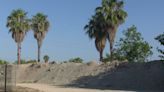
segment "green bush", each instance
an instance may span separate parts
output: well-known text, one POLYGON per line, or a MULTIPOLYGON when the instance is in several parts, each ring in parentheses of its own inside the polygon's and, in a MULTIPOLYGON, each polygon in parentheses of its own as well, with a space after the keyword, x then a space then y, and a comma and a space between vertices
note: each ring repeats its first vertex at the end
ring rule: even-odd
MULTIPOLYGON (((118 52, 117 53, 115 49, 113 52, 113 59, 112 57, 113 60, 117 60, 121 62, 122 61, 126 60, 126 57, 125 56, 121 56, 118 52)), ((113 62, 111 60, 111 55, 107 53, 103 60, 104 63, 111 62, 113 62)))
POLYGON ((83 63, 83 59, 82 59, 79 57, 75 58, 73 58, 69 60, 69 62, 78 63, 83 63))
POLYGON ((43 58, 46 64, 49 60, 49 56, 47 55, 46 54, 43 58))
POLYGON ((63 63, 68 63, 68 61, 63 61, 63 63))
POLYGON ((37 61, 35 60, 29 60, 25 62, 28 64, 36 64, 37 61))
MULTIPOLYGON (((123 35, 126 37, 120 38, 119 42, 117 42, 116 46, 116 50, 114 51, 114 55, 113 55, 115 60, 121 60, 119 61, 126 60, 130 62, 145 62, 150 55, 152 55, 152 50, 151 52, 152 47, 145 41, 143 39, 141 36, 141 33, 137 32, 137 28, 134 26, 131 27, 127 29, 128 30, 123 31, 123 35)), ((110 58, 110 55, 106 56, 109 58, 110 58)))
MULTIPOLYGON (((27 64, 26 60, 22 59, 20 60, 21 64, 27 64)), ((18 64, 18 60, 17 59, 14 63, 14 64, 18 64)))
MULTIPOLYGON (((36 62, 36 60, 29 60, 27 61, 23 59, 22 58, 20 62, 22 63, 20 64, 35 64, 36 62)), ((17 59, 13 64, 18 64, 18 63, 17 59)))
POLYGON ((9 64, 9 62, 4 60, 0 60, 0 64, 9 64))

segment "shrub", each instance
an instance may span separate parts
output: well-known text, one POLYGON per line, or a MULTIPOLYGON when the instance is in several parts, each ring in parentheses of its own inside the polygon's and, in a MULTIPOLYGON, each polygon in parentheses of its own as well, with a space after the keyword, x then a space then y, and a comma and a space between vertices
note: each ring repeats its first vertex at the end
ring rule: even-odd
POLYGON ((75 58, 73 58, 69 60, 69 62, 78 63, 83 63, 83 59, 82 59, 79 57, 75 58))
POLYGON ((35 60, 29 60, 25 63, 30 64, 36 64, 37 61, 35 60))
MULTIPOLYGON (((21 64, 27 64, 26 61, 27 60, 22 59, 20 60, 21 64)), ((14 64, 18 64, 18 60, 17 59, 14 63, 14 64)))
POLYGON ((120 60, 128 60, 130 62, 145 62, 150 55, 152 55, 152 50, 151 52, 152 47, 145 41, 143 39, 141 36, 141 33, 137 32, 137 28, 134 26, 131 27, 127 29, 128 30, 123 31, 123 35, 125 36, 124 38, 120 38, 119 42, 117 42, 116 46, 117 48, 114 55, 115 57, 115 59, 120 60))
POLYGON ((0 60, 0 64, 8 64, 10 63, 4 60, 0 60))
POLYGON ((46 64, 49 60, 49 56, 47 55, 46 54, 43 58, 46 64))
MULTIPOLYGON (((117 60, 121 62, 122 61, 126 60, 126 57, 125 56, 121 56, 118 52, 115 51, 117 51, 116 48, 113 52, 113 59, 112 57, 113 60, 117 60)), ((104 63, 111 62, 111 56, 111 55, 107 53, 103 60, 104 63)))
POLYGON ((68 63, 68 61, 63 61, 63 63, 68 63))
POLYGON ((49 63, 51 64, 57 64, 56 61, 52 61, 52 62, 49 63))

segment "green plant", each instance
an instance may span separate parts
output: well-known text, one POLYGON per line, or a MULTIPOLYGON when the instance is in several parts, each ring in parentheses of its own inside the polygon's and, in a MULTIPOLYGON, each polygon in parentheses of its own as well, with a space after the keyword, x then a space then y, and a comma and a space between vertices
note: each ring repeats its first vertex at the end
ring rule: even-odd
POLYGON ((35 60, 29 60, 25 63, 30 64, 36 64, 37 61, 35 60))
MULTIPOLYGON (((126 60, 126 57, 125 56, 121 56, 118 51, 117 53, 116 51, 118 50, 114 49, 113 54, 113 60, 117 60, 121 62, 122 61, 126 60)), ((112 62, 111 59, 111 55, 107 53, 103 60, 104 63, 111 62, 112 62)))
POLYGON ((83 59, 82 59, 78 57, 77 58, 73 58, 69 60, 69 62, 78 63, 83 63, 83 59))
POLYGON ((68 63, 68 61, 64 61, 61 63, 68 63))
POLYGON ((103 60, 104 63, 110 62, 111 58, 111 56, 107 53, 104 59, 103 60))
MULTIPOLYGON (((159 43, 163 46, 164 46, 164 33, 160 35, 155 38, 157 40, 158 40, 159 43)), ((158 51, 161 55, 158 56, 163 60, 164 60, 164 50, 157 48, 158 51)))
POLYGON ((0 64, 9 64, 9 62, 4 60, 0 60, 0 64))
MULTIPOLYGON (((21 63, 20 64, 27 64, 26 60, 22 59, 20 61, 21 63)), ((18 61, 17 59, 14 63, 15 64, 19 64, 18 61)))
POLYGON ((125 36, 124 38, 120 38, 120 40, 116 45, 117 49, 116 51, 118 57, 120 57, 116 59, 118 59, 122 58, 129 61, 130 62, 145 62, 143 61, 147 60, 148 56, 152 55, 152 50, 151 52, 152 47, 145 41, 144 40, 141 36, 141 33, 137 32, 137 28, 133 25, 133 26, 124 31, 123 32, 124 36, 125 36))
POLYGON ((47 55, 46 54, 43 58, 46 64, 49 60, 49 56, 47 55))

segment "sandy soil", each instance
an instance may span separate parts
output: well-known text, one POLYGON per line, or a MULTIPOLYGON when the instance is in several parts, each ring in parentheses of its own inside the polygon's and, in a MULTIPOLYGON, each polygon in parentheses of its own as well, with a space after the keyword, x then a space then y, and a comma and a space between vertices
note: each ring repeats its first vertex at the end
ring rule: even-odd
MULTIPOLYGON (((9 92, 42 92, 39 90, 26 87, 22 87, 18 86, 11 91, 6 91, 9 92)), ((5 91, 0 91, 0 92, 4 92, 5 91)))
MULTIPOLYGON (((100 64, 96 63, 96 62, 91 64, 75 63, 52 64, 47 65, 43 64, 27 64, 18 66, 12 69, 15 75, 13 75, 11 79, 11 83, 15 83, 16 78, 16 82, 20 85, 17 86, 25 87, 20 89, 24 90, 19 92, 33 92, 31 91, 25 91, 27 87, 41 90, 45 92, 57 92, 107 92, 111 92, 115 91, 120 92, 119 90, 124 91, 122 92, 129 91, 133 91, 138 92, 145 91, 150 92, 150 90, 153 92, 160 92, 158 91, 164 92, 164 62, 162 61, 152 61, 154 62, 140 63, 128 63, 124 62, 120 63, 115 62, 106 64, 100 64), (14 72, 15 69, 18 72, 14 72), (30 83, 31 84, 26 84, 26 83, 30 83), (54 86, 49 86, 52 85, 54 86)), ((0 87, 2 87, 4 83, 4 77, 3 66, 0 66, 0 87)), ((37 91, 32 91, 35 92, 37 91)))
POLYGON ((24 84, 17 84, 17 86, 30 88, 40 90, 42 92, 136 92, 134 91, 126 91, 112 90, 101 90, 89 89, 75 88, 66 88, 57 86, 53 86, 45 84, 31 84, 27 83, 29 84, 22 83, 24 84))
MULTIPOLYGON (((7 92, 43 92, 39 90, 26 87, 16 86, 18 87, 14 87, 11 89, 7 89, 7 92)), ((1 87, 0 92, 5 92, 3 87, 2 89, 1 87)))
POLYGON ((154 62, 140 63, 118 63, 118 64, 113 62, 105 65, 103 64, 97 64, 97 63, 89 65, 88 64, 74 63, 53 64, 50 64, 46 66, 43 64, 35 64, 33 65, 29 64, 19 66, 18 72, 19 74, 17 79, 17 83, 28 83, 47 84, 57 86, 62 86, 80 88, 98 89, 113 90, 131 90, 129 91, 144 90, 142 91, 149 90, 159 91, 161 90, 164 92, 164 62, 160 61, 152 61, 154 62))

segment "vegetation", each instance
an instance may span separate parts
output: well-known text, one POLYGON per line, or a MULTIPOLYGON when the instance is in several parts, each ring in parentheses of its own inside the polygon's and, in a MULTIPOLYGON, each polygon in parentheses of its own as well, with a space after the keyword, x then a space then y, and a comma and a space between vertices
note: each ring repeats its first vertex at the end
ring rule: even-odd
POLYGON ((84 28, 86 30, 86 34, 88 35, 90 39, 95 39, 95 46, 100 55, 100 61, 102 61, 103 57, 103 51, 105 47, 106 43, 106 38, 107 34, 104 30, 103 32, 103 28, 99 25, 101 25, 101 16, 97 15, 93 15, 95 16, 92 16, 92 18, 89 22, 84 28))
MULTIPOLYGON (((20 60, 20 64, 27 64, 26 60, 22 59, 20 60)), ((18 60, 17 59, 14 63, 14 64, 18 64, 18 60)))
POLYGON ((22 63, 19 61, 21 60, 20 56, 21 52, 21 43, 22 43, 25 36, 27 32, 30 28, 29 23, 29 19, 27 19, 27 14, 24 10, 20 9, 16 10, 13 10, 11 14, 8 16, 7 21, 7 25, 6 25, 9 29, 9 31, 12 35, 12 37, 15 41, 17 44, 17 49, 18 47, 17 51, 18 53, 17 52, 18 64, 22 63))
MULTIPOLYGON (((143 38, 142 38, 140 33, 138 31, 137 33, 137 28, 134 26, 131 27, 127 29, 128 30, 123 31, 124 36, 125 36, 124 38, 120 38, 120 40, 116 45, 117 49, 115 51, 113 55, 114 55, 114 59, 117 60, 121 61, 126 60, 128 60, 130 62, 142 62, 146 61, 147 57, 151 55, 152 53, 151 49, 152 47, 145 41, 143 41, 143 38)), ((107 57, 107 59, 110 59, 111 58, 109 54, 107 57)))
POLYGON ((28 64, 36 64, 37 61, 35 60, 29 60, 25 62, 28 64))
POLYGON ((67 61, 63 61, 59 64, 68 63, 68 61, 67 61))
POLYGON ((124 3, 123 1, 115 0, 102 0, 102 3, 100 7, 97 7, 95 11, 96 11, 95 15, 93 15, 91 19, 87 25, 85 27, 86 32, 88 35, 90 39, 95 38, 95 43, 96 47, 100 54, 100 61, 104 60, 102 56, 106 41, 107 38, 110 44, 110 48, 111 58, 112 61, 113 55, 113 46, 116 33, 117 30, 119 26, 123 23, 124 23, 126 16, 127 18, 127 14, 123 9, 124 3))
POLYGON ((9 62, 4 60, 0 60, 0 65, 3 64, 9 64, 9 62))
POLYGON ((46 54, 43 58, 46 64, 49 60, 49 56, 47 55, 46 54))
POLYGON ((83 59, 82 59, 78 57, 77 58, 73 58, 69 60, 69 62, 78 63, 83 63, 83 59))
MULTIPOLYGON (((117 61, 121 62, 126 60, 126 57, 122 56, 120 56, 120 53, 116 52, 116 49, 114 49, 113 54, 113 60, 119 60, 117 61)), ((111 59, 111 55, 107 53, 104 59, 103 60, 104 63, 111 62, 112 62, 111 59)))
POLYGON ((31 27, 34 33, 34 37, 37 41, 38 49, 38 62, 40 62, 40 55, 41 51, 40 50, 43 40, 44 39, 46 34, 48 31, 48 29, 50 25, 49 21, 47 20, 47 16, 41 13, 38 13, 34 16, 33 17, 31 21, 32 21, 31 27))
MULTIPOLYGON (((84 28, 86 33, 90 39, 94 39, 95 41, 95 46, 97 50, 99 53, 100 61, 105 62, 116 60, 122 61, 127 60, 130 62, 142 62, 146 60, 152 53, 151 49, 152 47, 142 38, 140 33, 136 31, 138 30, 137 29, 134 25, 123 32, 123 33, 125 37, 120 39, 118 43, 116 45, 116 49, 113 48, 114 44, 114 42, 117 30, 120 25, 124 23, 128 15, 126 11, 122 8, 124 8, 124 1, 122 0, 102 0, 102 2, 100 6, 99 6, 95 9, 95 13, 91 18, 88 23, 84 28), (103 52, 107 41, 109 42, 110 46, 110 52, 106 54, 106 58, 103 58, 103 52)), ((21 64, 25 64, 29 63, 40 62, 41 46, 50 26, 50 22, 48 21, 47 16, 42 13, 38 13, 31 18, 33 19, 28 19, 27 16, 27 12, 21 9, 16 9, 18 10, 13 10, 9 16, 7 18, 7 23, 6 25, 9 30, 9 33, 11 33, 12 37, 17 44, 17 61, 14 63, 21 64), (36 62, 36 60, 32 60, 26 61, 21 59, 21 46, 26 34, 30 29, 31 28, 32 29, 34 34, 34 38, 37 40, 38 50, 38 58, 36 62)), ((161 45, 164 45, 164 33, 154 38, 159 41, 161 45)), ((84 60, 78 57, 77 58, 73 58, 68 61, 69 62, 80 63, 84 62, 82 61, 84 60)), ((164 60, 164 50, 157 48, 157 50, 162 54, 158 56, 163 60, 164 60)), ((46 55, 42 58, 48 63, 49 57, 50 56, 46 55)), ((7 62, 2 60, 0 60, 0 64, 4 64, 9 62, 7 62)))
MULTIPOLYGON (((19 60, 21 61, 21 64, 35 64, 36 62, 36 60, 29 60, 27 61, 23 59, 19 60)), ((18 63, 17 59, 13 64, 18 64, 18 63)))
MULTIPOLYGON (((157 40, 158 40, 161 45, 164 46, 164 33, 160 35, 155 38, 157 40)), ((163 55, 159 55, 159 56, 163 61, 164 59, 164 50, 157 48, 158 52, 163 55)))

